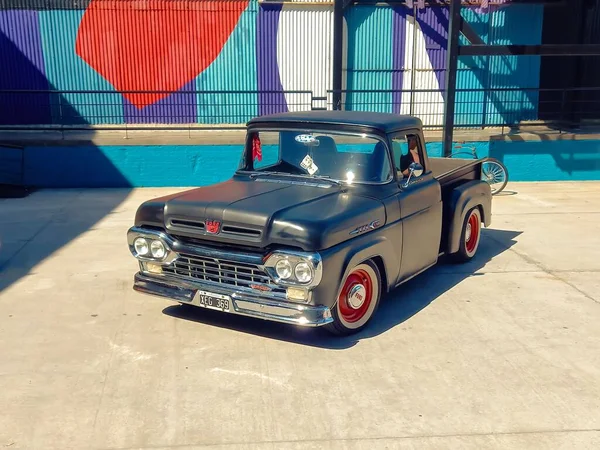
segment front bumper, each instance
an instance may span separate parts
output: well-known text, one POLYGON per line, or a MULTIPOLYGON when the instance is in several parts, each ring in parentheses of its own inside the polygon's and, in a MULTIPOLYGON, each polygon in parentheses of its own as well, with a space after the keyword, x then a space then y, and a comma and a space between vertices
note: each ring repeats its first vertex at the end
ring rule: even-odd
POLYGON ((316 327, 324 325, 333 321, 330 309, 325 306, 317 306, 272 300, 246 292, 224 289, 220 286, 192 281, 148 276, 138 271, 134 278, 134 290, 147 294, 163 297, 180 303, 193 305, 199 307, 205 307, 199 302, 198 290, 206 291, 225 296, 230 299, 231 307, 226 313, 258 318, 266 320, 291 324, 316 327))

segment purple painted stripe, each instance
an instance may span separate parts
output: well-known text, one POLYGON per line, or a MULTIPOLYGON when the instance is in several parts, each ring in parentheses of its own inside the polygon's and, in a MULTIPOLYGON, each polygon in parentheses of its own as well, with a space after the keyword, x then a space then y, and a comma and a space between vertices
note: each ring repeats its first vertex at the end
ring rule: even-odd
POLYGON ((123 96, 123 105, 124 119, 126 123, 193 123, 197 122, 197 95, 194 93, 185 93, 181 91, 192 91, 196 89, 195 78, 183 86, 181 90, 170 95, 153 104, 139 109, 123 96))
MULTIPOLYGON (((45 71, 38 16, 36 11, 7 10, 0 12, 0 74, 0 89, 39 90, 47 90, 51 88, 46 77, 45 71)), ((51 123, 50 105, 50 96, 46 94, 16 94, 0 93, 0 124, 46 124, 51 123)))
POLYGON ((449 12, 448 8, 438 7, 433 8, 427 8, 423 10, 419 10, 417 14, 417 21, 424 35, 427 52, 433 69, 439 84, 439 89, 444 90, 446 78, 446 61, 448 37, 449 16, 449 12))
POLYGON ((392 33, 392 56, 393 60, 392 87, 393 92, 392 97, 392 109, 393 113, 399 114, 401 109, 402 92, 397 92, 403 89, 403 84, 404 68, 406 48, 406 24, 407 8, 401 8, 393 8, 392 33))
POLYGON ((259 91, 277 91, 273 93, 259 92, 258 97, 258 114, 262 115, 288 111, 288 109, 280 77, 277 61, 277 31, 282 5, 269 5, 261 4, 259 8, 257 23, 257 35, 256 39, 257 53, 257 85, 259 91))

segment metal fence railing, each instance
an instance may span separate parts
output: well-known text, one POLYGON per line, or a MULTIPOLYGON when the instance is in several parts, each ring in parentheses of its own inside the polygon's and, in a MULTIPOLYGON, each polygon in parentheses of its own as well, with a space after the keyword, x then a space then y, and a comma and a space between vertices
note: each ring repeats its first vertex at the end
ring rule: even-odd
MULTIPOLYGON (((299 111, 321 109, 335 109, 386 112, 419 116, 427 128, 442 128, 444 124, 444 90, 354 90, 328 91, 327 96, 319 97, 308 91, 117 91, 0 90, 0 128, 49 127, 74 128, 92 126, 98 127, 129 128, 151 124, 168 127, 241 127, 254 116, 287 111, 299 111), (334 104, 333 99, 340 97, 340 101, 334 104)), ((455 128, 520 127, 544 124, 566 129, 582 121, 600 119, 600 88, 554 89, 519 88, 496 88, 498 89, 457 90, 454 115, 455 128)))
MULTIPOLYGON (((545 125, 567 128, 587 120, 600 120, 600 88, 545 89, 533 88, 493 88, 491 89, 457 89, 454 113, 455 128, 518 127, 545 125)), ((441 90, 342 90, 340 91, 329 91, 328 108, 335 109, 389 112, 414 115, 421 118, 426 128, 441 128, 444 124, 445 91, 441 90), (334 92, 341 96, 341 101, 335 105, 332 100, 334 92)))
POLYGON ((0 90, 0 127, 6 128, 17 125, 76 127, 109 125, 113 128, 118 125, 131 126, 146 124, 191 126, 242 125, 255 116, 293 110, 311 110, 318 102, 311 91, 235 91, 231 90, 211 91, 190 90, 184 91, 112 91, 90 90, 0 90))

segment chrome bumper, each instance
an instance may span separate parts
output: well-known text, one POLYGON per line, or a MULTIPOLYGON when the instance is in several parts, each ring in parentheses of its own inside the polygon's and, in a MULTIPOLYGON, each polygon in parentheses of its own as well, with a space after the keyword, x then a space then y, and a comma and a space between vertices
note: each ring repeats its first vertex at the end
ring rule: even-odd
POLYGON ((194 282, 163 277, 159 278, 148 276, 138 271, 134 278, 133 289, 143 293, 163 297, 180 303, 189 304, 199 307, 204 307, 199 301, 197 293, 199 289, 228 297, 231 302, 231 308, 223 313, 234 314, 291 324, 316 327, 324 325, 333 321, 330 309, 324 306, 316 306, 277 301, 244 292, 226 289, 198 282, 194 282))

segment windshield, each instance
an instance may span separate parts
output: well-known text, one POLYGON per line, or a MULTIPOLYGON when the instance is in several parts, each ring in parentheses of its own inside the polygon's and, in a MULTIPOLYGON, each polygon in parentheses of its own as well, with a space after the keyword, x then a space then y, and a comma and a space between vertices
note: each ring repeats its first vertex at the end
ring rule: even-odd
POLYGON ((322 177, 348 183, 379 183, 388 181, 392 178, 391 168, 385 145, 382 140, 362 134, 330 133, 303 131, 256 131, 249 136, 246 161, 242 163, 241 169, 267 173, 276 172, 280 174, 299 175, 309 177, 322 177))

